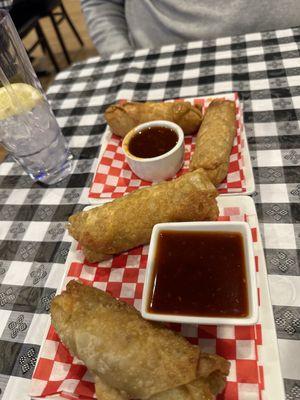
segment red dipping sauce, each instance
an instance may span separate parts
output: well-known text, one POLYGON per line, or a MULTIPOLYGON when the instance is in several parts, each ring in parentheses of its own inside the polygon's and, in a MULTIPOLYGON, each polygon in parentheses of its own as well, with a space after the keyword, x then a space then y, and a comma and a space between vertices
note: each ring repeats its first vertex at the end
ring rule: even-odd
POLYGON ((150 126, 139 131, 131 138, 128 145, 128 149, 131 154, 137 157, 142 158, 154 158, 166 153, 172 149, 177 143, 179 138, 176 132, 172 129, 160 126, 150 126))
POLYGON ((180 231, 161 231, 158 239, 150 292, 153 297, 149 299, 147 311, 151 313, 193 316, 224 317, 244 317, 248 315, 249 310, 244 248, 242 235, 238 232, 202 232, 180 231))

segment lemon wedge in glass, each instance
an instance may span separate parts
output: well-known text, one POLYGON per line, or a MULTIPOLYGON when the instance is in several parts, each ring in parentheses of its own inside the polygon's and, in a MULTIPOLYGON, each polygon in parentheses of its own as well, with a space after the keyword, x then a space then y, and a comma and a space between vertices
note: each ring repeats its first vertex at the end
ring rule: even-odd
POLYGON ((13 84, 0 88, 0 120, 6 119, 10 117, 21 113, 26 112, 34 108, 39 101, 43 98, 39 91, 31 85, 23 83, 13 83, 13 84))

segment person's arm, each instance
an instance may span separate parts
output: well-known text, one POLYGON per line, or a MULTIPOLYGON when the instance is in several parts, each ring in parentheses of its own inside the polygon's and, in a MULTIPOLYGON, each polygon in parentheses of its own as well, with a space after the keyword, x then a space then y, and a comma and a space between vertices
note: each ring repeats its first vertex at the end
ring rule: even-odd
POLYGON ((81 0, 82 9, 85 15, 90 35, 98 51, 101 56, 107 54, 124 51, 133 49, 130 45, 128 37, 128 29, 126 19, 125 20, 124 0, 81 0))

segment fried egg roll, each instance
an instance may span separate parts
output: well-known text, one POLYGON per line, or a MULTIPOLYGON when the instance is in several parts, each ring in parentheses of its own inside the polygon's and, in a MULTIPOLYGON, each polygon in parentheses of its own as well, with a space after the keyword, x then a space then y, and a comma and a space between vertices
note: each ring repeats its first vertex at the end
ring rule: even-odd
POLYGON ((139 124, 155 120, 167 120, 178 124, 186 135, 195 134, 198 132, 202 119, 202 106, 198 104, 193 106, 191 103, 182 101, 183 102, 147 102, 143 103, 133 102, 128 102, 122 105, 115 105, 109 106, 105 112, 105 118, 113 133, 119 136, 123 137, 132 129, 139 124))
MULTIPOLYGON (((225 375, 218 371, 213 374, 207 379, 199 378, 192 382, 185 385, 179 386, 154 395, 149 398, 149 400, 213 400, 217 394, 223 391, 225 384, 225 375), (215 381, 218 380, 217 387, 220 390, 216 391, 215 382, 212 386, 210 381, 215 381)), ((125 393, 112 388, 103 383, 103 381, 99 379, 99 377, 95 376, 95 389, 97 400, 130 400, 128 396, 125 393)), ((224 369, 228 375, 228 365, 225 360, 223 360, 224 365, 224 369)), ((200 362, 201 360, 201 354, 200 356, 200 362)))
POLYGON ((235 104, 233 101, 225 100, 213 100, 210 104, 205 113, 203 121, 197 135, 195 150, 190 163, 190 172, 199 168, 203 168, 214 185, 217 185, 222 182, 227 175, 229 164, 229 160, 234 139, 236 132, 236 115, 235 104))
POLYGON ((174 180, 159 183, 150 187, 139 189, 125 196, 88 211, 83 211, 74 215, 69 218, 69 233, 80 243, 87 260, 91 262, 101 261, 109 258, 118 253, 149 243, 153 226, 158 223, 167 222, 212 220, 216 220, 218 216, 218 209, 215 197, 219 194, 215 188, 202 170, 198 170, 191 173, 187 173, 174 180))
POLYGON ((228 363, 220 357, 216 356, 201 355, 199 347, 191 345, 188 341, 177 333, 165 328, 162 324, 154 323, 144 320, 135 308, 121 301, 116 300, 109 294, 98 289, 84 285, 75 281, 70 281, 67 286, 66 291, 53 299, 51 307, 51 317, 53 326, 64 344, 68 347, 72 354, 80 359, 95 376, 97 394, 99 399, 112 400, 143 399, 162 400, 183 399, 208 399, 212 397, 179 397, 180 392, 186 393, 195 392, 213 394, 210 384, 211 377, 218 380, 218 390, 224 387, 225 376, 228 372, 228 363), (207 368, 207 357, 210 357, 207 368))
POLYGON ((108 385, 100 378, 96 375, 94 374, 95 387, 95 391, 97 399, 100 400, 130 400, 126 392, 114 388, 108 385))

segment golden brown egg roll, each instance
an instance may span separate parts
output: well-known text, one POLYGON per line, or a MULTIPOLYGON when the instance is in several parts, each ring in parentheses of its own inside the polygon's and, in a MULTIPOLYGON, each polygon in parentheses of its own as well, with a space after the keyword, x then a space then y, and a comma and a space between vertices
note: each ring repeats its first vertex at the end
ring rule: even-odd
POLYGON ((196 138, 196 144, 194 153, 191 159, 190 168, 190 172, 199 168, 203 168, 214 185, 217 185, 223 181, 228 172, 229 160, 234 139, 236 132, 236 115, 235 104, 233 101, 225 100, 213 100, 210 104, 205 113, 204 118, 196 138))
MULTIPOLYGON (((150 397, 149 400, 213 400, 215 397, 214 392, 210 390, 209 380, 206 380, 202 378, 199 378, 194 381, 185 385, 179 386, 156 394, 150 397)), ((128 396, 123 393, 105 385, 101 379, 95 375, 95 388, 96 396, 98 400, 130 400, 128 396)), ((219 379, 222 384, 222 388, 221 392, 224 388, 225 381, 224 380, 224 376, 219 375, 219 379)), ((218 391, 215 394, 219 393, 218 391)))
POLYGON ((51 308, 51 314, 53 326, 63 342, 88 368, 108 385, 115 389, 124 391, 132 398, 147 398, 154 394, 189 382, 196 379, 196 375, 199 356, 199 348, 191 345, 182 337, 158 324, 153 324, 142 319, 139 313, 131 306, 115 299, 107 293, 81 284, 72 280, 67 286, 67 290, 53 300, 51 308))
MULTIPOLYGON (((209 379, 199 378, 194 381, 187 384, 159 393, 155 395, 150 398, 152 400, 211 400, 215 399, 215 394, 220 393, 218 392, 214 394, 210 389, 209 379)), ((220 382, 222 382, 222 390, 219 392, 221 393, 224 388, 225 384, 224 377, 220 375, 220 382)), ((200 357, 200 363, 201 361, 201 355, 200 357)))
POLYGON ((186 135, 195 134, 198 132, 202 119, 202 107, 200 104, 194 105, 188 102, 181 101, 179 102, 147 102, 143 103, 133 102, 128 102, 122 105, 115 105, 109 106, 105 112, 105 118, 113 133, 119 136, 123 137, 132 129, 139 124, 155 120, 167 120, 178 124, 186 135))
POLYGON ((215 198, 218 194, 215 188, 202 170, 198 170, 191 173, 187 173, 174 180, 159 183, 150 187, 139 189, 125 196, 88 211, 77 213, 69 218, 69 233, 79 242, 88 261, 92 262, 101 261, 119 253, 143 244, 149 243, 153 226, 158 223, 166 222, 187 221, 216 220, 218 216, 218 208, 215 198))
MULTIPOLYGON (((202 365, 208 355, 211 359, 211 366, 213 368, 208 376, 201 377, 201 372, 198 367, 198 373, 200 377, 190 383, 158 393, 150 397, 149 400, 213 400, 215 396, 223 391, 226 383, 225 378, 229 372, 229 363, 222 358, 216 355, 211 355, 200 353, 200 359, 199 364, 202 365)), ((123 391, 118 390, 109 386, 101 379, 96 375, 94 375, 96 396, 98 400, 130 400, 128 395, 123 391)))
POLYGON ((95 387, 95 391, 97 399, 100 400, 130 400, 126 392, 114 388, 106 384, 103 379, 94 374, 95 387))
POLYGON ((113 400, 142 399, 161 400, 175 400, 210 399, 209 394, 214 394, 224 387, 225 376, 228 372, 228 362, 217 356, 201 355, 199 347, 191 345, 188 341, 177 333, 167 329, 161 324, 151 322, 144 320, 135 308, 121 301, 114 299, 110 294, 74 281, 68 283, 66 291, 53 299, 51 307, 51 317, 53 326, 63 342, 69 349, 73 355, 79 358, 95 376, 98 399, 113 400), (218 391, 214 392, 210 385, 211 377, 217 381, 218 391), (209 356, 208 366, 201 367, 202 361, 206 365, 209 356), (200 393, 208 397, 195 396, 200 393), (190 393, 194 393, 193 397, 187 397, 190 393))

